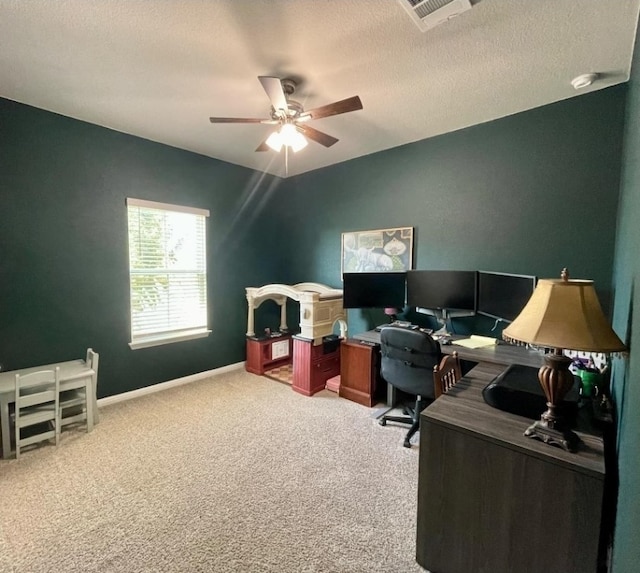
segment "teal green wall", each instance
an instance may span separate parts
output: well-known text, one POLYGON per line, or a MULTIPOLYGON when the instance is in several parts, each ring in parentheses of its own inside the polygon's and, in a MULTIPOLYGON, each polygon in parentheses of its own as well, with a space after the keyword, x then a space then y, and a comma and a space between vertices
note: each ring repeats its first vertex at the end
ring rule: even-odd
MULTIPOLYGON (((605 307, 609 301, 618 193, 625 87, 620 86, 284 180, 0 99, 0 207, 4 216, 0 231, 2 261, 0 288, 0 364, 7 369, 81 356, 88 345, 102 353, 99 396, 106 396, 243 360, 246 317, 245 287, 274 282, 316 281, 340 287, 340 234, 348 230, 414 226, 416 268, 480 269, 555 277, 565 265, 573 275, 594 278, 605 307), (129 196, 207 208, 212 212, 208 235, 210 318, 214 333, 207 339, 136 351, 129 350, 129 316, 125 197, 129 196)), ((373 311, 349 311, 352 333, 385 320, 373 311)), ((455 321, 459 332, 489 330, 493 321, 480 318, 455 321)), ((258 315, 258 328, 273 325, 274 308, 258 315)), ((291 326, 296 324, 296 305, 290 305, 291 326)))
MULTIPOLYGON (((621 138, 624 114, 625 86, 618 86, 477 126, 386 151, 287 179, 279 194, 286 195, 288 218, 285 223, 289 236, 294 237, 287 256, 290 261, 290 281, 314 280, 340 286, 340 238, 343 231, 409 226, 415 227, 414 267, 440 269, 480 269, 557 278, 565 265, 573 276, 593 279, 605 308, 610 300, 620 168, 621 138)), ((386 319, 379 312, 349 311, 350 331, 355 332, 386 319)), ((455 327, 460 332, 491 329, 493 321, 480 318, 455 320, 455 327)))
POLYGON ((281 280, 271 225, 278 223, 268 211, 271 197, 281 180, 263 176, 253 171, 4 100, 0 100, 0 363, 5 370, 82 357, 89 346, 101 353, 98 396, 107 396, 241 361, 245 359, 246 301, 244 288, 281 280), (208 338, 135 351, 130 350, 127 226, 125 200, 126 196, 210 209, 208 228, 208 287, 211 334, 208 338))
MULTIPOLYGON (((111 395, 244 360, 246 317, 245 287, 277 282, 314 281, 340 287, 340 236, 343 231, 409 226, 415 227, 415 268, 481 269, 551 277, 566 265, 573 276, 593 279, 606 309, 614 299, 614 327, 629 342, 640 327, 631 311, 639 295, 634 286, 639 271, 640 219, 640 95, 635 68, 629 96, 619 229, 616 241, 626 86, 614 87, 460 131, 361 158, 284 180, 0 99, 0 363, 5 370, 81 357, 88 345, 100 352, 99 396, 111 395), (213 332, 209 338, 135 351, 129 349, 128 265, 125 200, 127 196, 210 209, 208 240, 210 320, 213 332)), ((640 388, 638 376, 639 357, 633 346, 628 362, 618 364, 614 386, 620 414, 620 496, 614 556, 615 573, 634 571, 640 556, 634 533, 640 530, 639 486, 640 388)), ((357 332, 385 319, 373 312, 350 311, 350 332, 357 332)), ((459 331, 488 331, 493 322, 481 318, 456 320, 459 331)), ((258 328, 277 325, 276 308, 258 317, 258 328)), ((307 152, 323 153, 317 146, 307 152)))
POLYGON ((614 541, 613 568, 614 573, 630 573, 638 571, 640 560, 640 544, 637 537, 640 532, 640 254, 640 46, 636 41, 631 77, 629 82, 624 141, 623 164, 615 269, 614 328, 631 349, 627 360, 618 360, 615 365, 613 387, 618 413, 618 453, 619 497, 614 541))

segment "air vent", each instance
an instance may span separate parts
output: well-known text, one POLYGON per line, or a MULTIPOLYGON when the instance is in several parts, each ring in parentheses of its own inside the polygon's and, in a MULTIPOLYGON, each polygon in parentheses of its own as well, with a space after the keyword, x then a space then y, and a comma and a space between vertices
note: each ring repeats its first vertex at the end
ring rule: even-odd
POLYGON ((471 0, 398 0, 419 28, 423 32, 435 27, 456 16, 472 8, 471 0))

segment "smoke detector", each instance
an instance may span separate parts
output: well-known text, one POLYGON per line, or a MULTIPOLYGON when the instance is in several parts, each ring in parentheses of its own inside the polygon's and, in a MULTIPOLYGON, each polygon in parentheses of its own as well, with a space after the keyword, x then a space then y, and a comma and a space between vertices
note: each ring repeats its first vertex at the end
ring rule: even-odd
POLYGON ((591 85, 598 77, 598 73, 589 73, 583 74, 578 76, 571 80, 571 85, 575 88, 573 89, 579 90, 587 87, 591 85))
POLYGON ((397 0, 401 6, 405 9, 420 30, 424 32, 439 25, 456 16, 472 8, 471 0, 397 0))

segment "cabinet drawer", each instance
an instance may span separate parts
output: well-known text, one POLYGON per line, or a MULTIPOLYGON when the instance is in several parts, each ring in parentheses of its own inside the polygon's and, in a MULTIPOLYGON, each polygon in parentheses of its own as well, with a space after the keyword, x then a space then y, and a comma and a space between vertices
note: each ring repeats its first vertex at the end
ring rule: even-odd
POLYGON ((313 361, 313 366, 314 370, 323 371, 321 372, 330 371, 335 371, 336 376, 340 370, 340 359, 339 355, 322 359, 313 361))
POLYGON ((340 357, 339 356, 332 356, 322 359, 313 361, 311 369, 311 373, 314 383, 318 383, 323 382, 339 374, 340 372, 340 357))

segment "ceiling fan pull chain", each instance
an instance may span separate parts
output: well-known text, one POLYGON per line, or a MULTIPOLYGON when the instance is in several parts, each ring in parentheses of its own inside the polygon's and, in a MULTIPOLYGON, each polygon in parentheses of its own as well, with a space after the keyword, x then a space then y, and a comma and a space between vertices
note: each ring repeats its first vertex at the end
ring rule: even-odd
POLYGON ((285 146, 285 176, 288 176, 288 162, 289 150, 289 146, 285 146))

